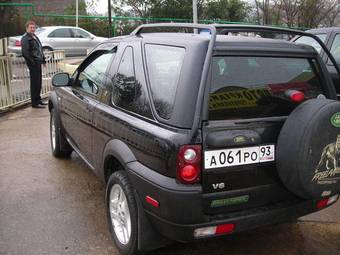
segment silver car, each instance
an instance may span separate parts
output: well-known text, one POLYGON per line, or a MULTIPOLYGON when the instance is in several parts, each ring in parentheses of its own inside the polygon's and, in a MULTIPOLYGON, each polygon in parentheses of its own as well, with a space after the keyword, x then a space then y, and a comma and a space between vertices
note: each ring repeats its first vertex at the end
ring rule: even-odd
MULTIPOLYGON (((45 27, 40 27, 37 29, 35 34, 38 36, 42 44, 43 50, 45 52, 56 50, 65 50, 66 56, 73 56, 86 55, 88 51, 95 47, 99 43, 104 41, 108 38, 98 37, 83 29, 78 27, 66 26, 47 26, 45 27)), ((17 55, 21 55, 21 43, 20 41, 22 36, 17 36, 15 37, 10 37, 9 40, 8 52, 12 53, 16 53, 17 55)))

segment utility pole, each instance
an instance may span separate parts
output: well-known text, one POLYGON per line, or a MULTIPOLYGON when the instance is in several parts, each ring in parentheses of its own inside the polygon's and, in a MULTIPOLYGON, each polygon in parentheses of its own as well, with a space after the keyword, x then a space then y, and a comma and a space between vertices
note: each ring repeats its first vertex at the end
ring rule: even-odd
POLYGON ((111 0, 108 0, 108 17, 109 21, 108 19, 109 27, 109 38, 112 37, 112 23, 111 8, 111 0))
POLYGON ((76 0, 76 27, 78 27, 78 0, 76 0))
POLYGON ((197 0, 193 0, 193 5, 192 3, 193 7, 193 23, 197 24, 198 23, 198 19, 197 6, 197 0))

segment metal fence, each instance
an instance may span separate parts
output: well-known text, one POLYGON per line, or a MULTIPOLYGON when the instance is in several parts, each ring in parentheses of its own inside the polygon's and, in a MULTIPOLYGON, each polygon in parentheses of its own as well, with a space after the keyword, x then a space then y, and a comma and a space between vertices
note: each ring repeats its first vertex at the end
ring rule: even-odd
MULTIPOLYGON (((28 68, 23 57, 11 56, 2 56, 0 59, 0 111, 1 111, 16 107, 29 102, 30 100, 30 77, 28 68)), ((47 61, 46 65, 42 67, 42 89, 41 93, 43 97, 47 97, 52 88, 51 83, 52 76, 64 69, 65 63, 65 51, 54 51, 45 54, 47 61)))

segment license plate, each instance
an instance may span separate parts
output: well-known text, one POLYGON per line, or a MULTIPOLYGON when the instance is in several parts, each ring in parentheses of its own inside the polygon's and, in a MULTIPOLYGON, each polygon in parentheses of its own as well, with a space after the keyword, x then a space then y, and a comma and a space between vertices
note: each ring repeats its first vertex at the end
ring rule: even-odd
POLYGON ((206 169, 235 166, 240 165, 245 165, 265 162, 274 161, 275 159, 275 145, 262 145, 264 146, 247 147, 241 148, 227 149, 219 150, 205 151, 204 155, 205 161, 205 169, 206 169))

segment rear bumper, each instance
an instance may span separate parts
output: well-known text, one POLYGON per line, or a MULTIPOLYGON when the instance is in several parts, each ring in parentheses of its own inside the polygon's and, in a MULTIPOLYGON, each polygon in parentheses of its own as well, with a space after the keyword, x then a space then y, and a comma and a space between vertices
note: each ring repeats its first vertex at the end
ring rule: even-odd
POLYGON ((194 229, 231 223, 235 225, 233 233, 239 232, 256 228, 262 226, 274 224, 291 220, 313 212, 318 210, 316 208, 317 201, 309 200, 298 200, 274 204, 270 206, 266 206, 232 212, 231 213, 210 215, 204 214, 203 205, 203 195, 201 185, 185 185, 177 183, 175 179, 166 177, 155 172, 136 162, 127 164, 129 177, 138 195, 145 213, 149 221, 158 232, 169 239, 187 243, 198 239, 194 237, 194 229), (147 203, 145 199, 146 196, 150 196, 159 202, 159 207, 157 208, 147 203))
MULTIPOLYGON (((308 201, 303 203, 296 203, 288 206, 283 204, 270 207, 257 208, 252 210, 240 211, 240 212, 224 215, 218 215, 211 218, 207 218, 207 222, 202 222, 195 224, 178 224, 166 221, 166 220, 148 212, 149 218, 155 228, 163 235, 170 239, 182 242, 188 242, 200 239, 202 238, 195 238, 193 234, 195 229, 212 226, 216 226, 224 224, 234 224, 235 227, 233 233, 254 229, 258 227, 275 224, 292 220, 315 211, 315 203, 308 201)), ((212 237, 216 237, 214 236, 208 236, 203 238, 212 237)))

